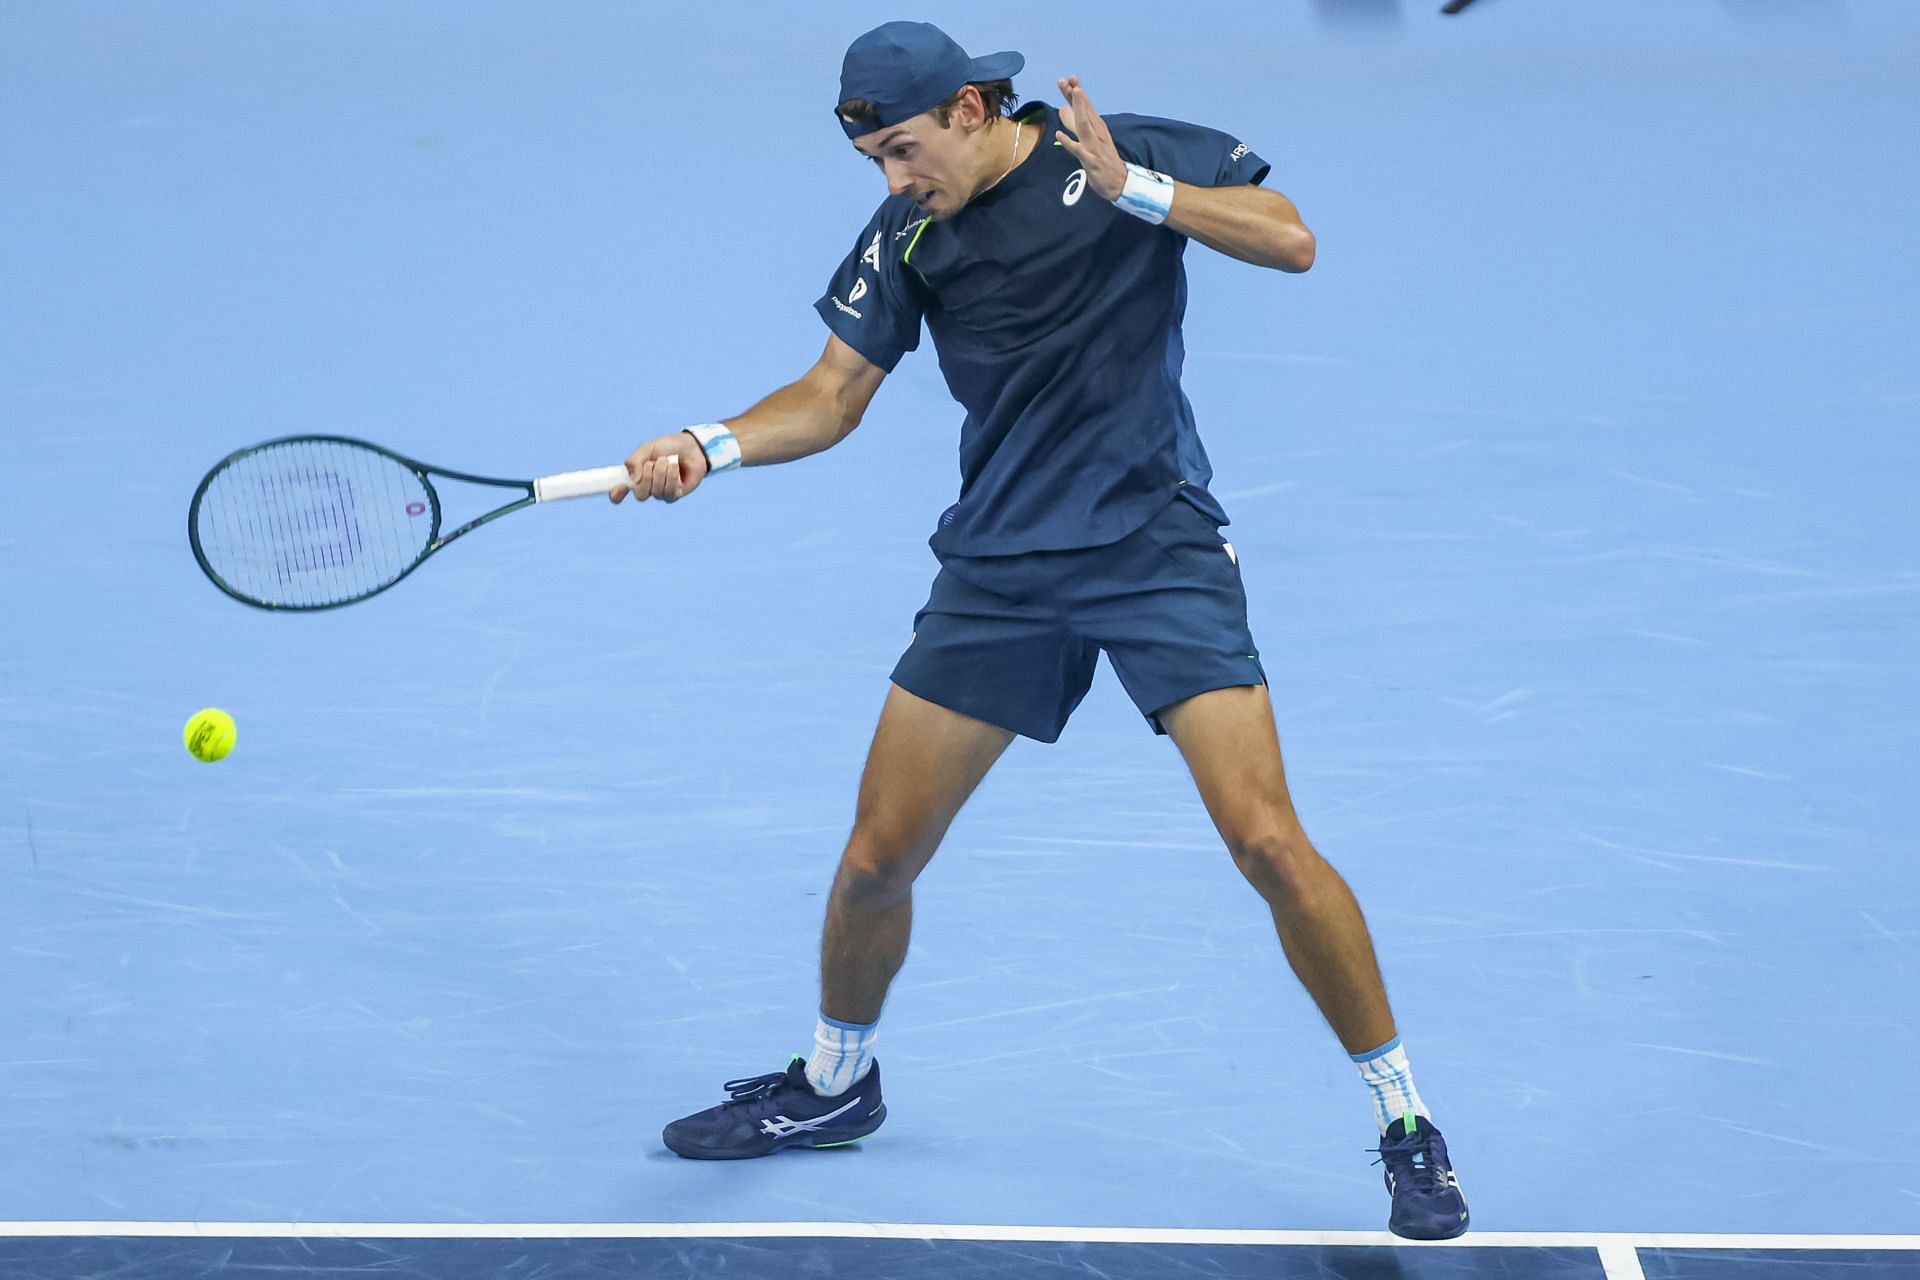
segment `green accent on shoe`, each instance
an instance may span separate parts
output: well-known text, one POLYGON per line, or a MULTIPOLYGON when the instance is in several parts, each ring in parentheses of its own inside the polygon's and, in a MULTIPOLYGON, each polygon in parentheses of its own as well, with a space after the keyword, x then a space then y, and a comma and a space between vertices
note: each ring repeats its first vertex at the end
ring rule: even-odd
POLYGON ((820 1144, 815 1144, 815 1149, 829 1149, 847 1146, 864 1140, 867 1135, 861 1135, 854 1138, 836 1142, 820 1144))

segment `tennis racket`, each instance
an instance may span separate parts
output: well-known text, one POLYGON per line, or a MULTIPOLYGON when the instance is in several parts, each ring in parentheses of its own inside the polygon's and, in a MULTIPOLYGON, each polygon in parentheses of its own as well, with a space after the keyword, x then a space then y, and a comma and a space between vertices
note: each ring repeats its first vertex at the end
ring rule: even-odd
POLYGON ((434 553, 475 528, 535 503, 603 494, 630 481, 623 464, 522 481, 478 476, 427 465, 366 441, 341 436, 311 435, 274 439, 230 454, 202 479, 191 500, 187 527, 194 556, 209 579, 228 595, 248 605, 274 610, 322 610, 365 600, 397 584, 434 553), (444 534, 436 477, 507 490, 516 498, 444 534))

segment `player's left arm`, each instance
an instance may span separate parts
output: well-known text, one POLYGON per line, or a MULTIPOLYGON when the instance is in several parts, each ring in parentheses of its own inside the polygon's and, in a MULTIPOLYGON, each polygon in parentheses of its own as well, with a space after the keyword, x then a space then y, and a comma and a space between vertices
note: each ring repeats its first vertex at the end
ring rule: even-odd
POLYGON ((1292 202, 1281 193, 1256 186, 1197 187, 1175 180, 1173 207, 1162 224, 1218 251, 1250 263, 1294 273, 1306 272, 1315 261, 1316 241, 1292 202))
MULTIPOLYGON (((1314 262, 1316 242, 1293 203, 1281 193, 1250 185, 1204 187, 1175 180, 1171 207, 1162 225, 1242 261, 1295 273, 1307 271, 1314 262)), ((1062 120, 1076 137, 1060 137, 1059 142, 1085 166, 1088 186, 1109 202, 1119 198, 1127 179, 1126 165, 1107 127, 1093 107, 1077 77, 1069 76, 1057 82, 1069 105, 1061 109, 1062 120)))

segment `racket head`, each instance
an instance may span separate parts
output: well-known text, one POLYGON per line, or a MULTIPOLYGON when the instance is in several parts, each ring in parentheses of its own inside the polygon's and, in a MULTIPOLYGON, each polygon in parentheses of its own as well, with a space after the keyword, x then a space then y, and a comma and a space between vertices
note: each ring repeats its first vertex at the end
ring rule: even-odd
POLYGON ((195 559, 210 580, 232 598, 262 609, 301 611, 329 609, 364 600, 397 584, 440 545, 441 504, 424 465, 364 440, 331 434, 281 437, 234 452, 214 466, 198 485, 189 507, 188 532, 195 559))

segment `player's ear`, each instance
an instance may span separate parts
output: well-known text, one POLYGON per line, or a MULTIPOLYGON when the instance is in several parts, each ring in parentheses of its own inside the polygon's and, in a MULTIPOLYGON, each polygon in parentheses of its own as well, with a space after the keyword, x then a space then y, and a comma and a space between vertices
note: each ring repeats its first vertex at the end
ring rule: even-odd
POLYGON ((959 125, 970 131, 980 128, 988 121, 984 100, 977 85, 970 83, 962 86, 958 93, 958 100, 955 107, 959 125))

